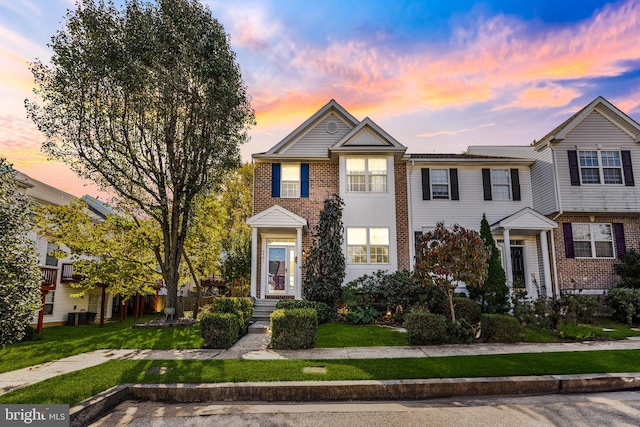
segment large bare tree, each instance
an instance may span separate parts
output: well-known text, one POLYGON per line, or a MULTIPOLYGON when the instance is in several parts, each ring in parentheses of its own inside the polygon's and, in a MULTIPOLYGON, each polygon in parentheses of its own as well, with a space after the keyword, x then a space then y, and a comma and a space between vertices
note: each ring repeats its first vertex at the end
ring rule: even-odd
POLYGON ((159 0, 149 3, 136 0, 128 0, 121 11, 112 2, 80 0, 75 10, 68 12, 62 29, 53 36, 50 45, 54 53, 48 64, 37 59, 31 67, 35 79, 37 99, 26 102, 28 114, 46 137, 42 150, 52 157, 68 163, 79 176, 92 180, 116 197, 120 208, 126 205, 137 214, 153 218, 162 230, 162 243, 154 249, 168 290, 168 305, 176 308, 179 265, 196 197, 217 187, 227 172, 239 165, 239 144, 246 140, 248 127, 254 122, 253 113, 239 67, 223 27, 198 0, 159 0))

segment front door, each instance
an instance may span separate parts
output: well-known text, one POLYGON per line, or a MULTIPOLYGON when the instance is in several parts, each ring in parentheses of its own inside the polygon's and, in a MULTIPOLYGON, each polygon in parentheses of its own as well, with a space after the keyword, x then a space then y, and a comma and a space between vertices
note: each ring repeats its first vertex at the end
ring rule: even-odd
POLYGON ((268 251, 267 294, 272 295, 294 295, 295 287, 295 246, 269 246, 268 251))
POLYGON ((515 246, 511 246, 511 255, 512 271, 514 287, 525 288, 525 279, 524 258, 523 247, 515 246))

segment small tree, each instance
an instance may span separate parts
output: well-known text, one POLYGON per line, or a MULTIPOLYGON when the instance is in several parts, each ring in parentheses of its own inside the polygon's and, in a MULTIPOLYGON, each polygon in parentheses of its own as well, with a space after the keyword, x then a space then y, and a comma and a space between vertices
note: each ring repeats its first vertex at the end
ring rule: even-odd
POLYGON ((319 221, 316 228, 312 246, 304 265, 305 275, 303 288, 305 297, 310 300, 322 302, 332 307, 341 296, 341 287, 345 274, 345 259, 342 251, 343 235, 342 213, 344 204, 341 198, 336 194, 325 200, 323 209, 320 213, 319 221))
POLYGON ((417 246, 415 272, 417 278, 423 282, 432 283, 443 291, 448 299, 452 322, 456 322, 453 300, 455 290, 460 282, 464 282, 468 288, 482 285, 487 276, 487 262, 490 256, 490 252, 477 232, 466 229, 456 224, 448 229, 443 222, 439 222, 434 230, 426 233, 419 238, 417 246))
POLYGON ((31 320, 40 306, 40 271, 38 267, 37 252, 35 244, 27 235, 31 227, 31 212, 30 201, 26 195, 18 191, 15 181, 15 173, 12 167, 4 158, 0 158, 0 249, 0 316, 0 345, 11 344, 22 339, 31 320))
POLYGON ((621 258, 621 263, 614 265, 615 272, 620 276, 621 280, 619 286, 627 288, 640 288, 640 252, 634 248, 630 248, 621 258))
POLYGON ((502 266, 499 252, 495 244, 486 216, 483 214, 480 231, 480 236, 484 241, 485 247, 489 250, 491 255, 487 263, 488 269, 487 277, 484 283, 477 287, 472 287, 468 288, 469 296, 480 303, 484 311, 488 313, 503 314, 508 310, 509 306, 508 296, 509 290, 506 284, 506 276, 502 266))

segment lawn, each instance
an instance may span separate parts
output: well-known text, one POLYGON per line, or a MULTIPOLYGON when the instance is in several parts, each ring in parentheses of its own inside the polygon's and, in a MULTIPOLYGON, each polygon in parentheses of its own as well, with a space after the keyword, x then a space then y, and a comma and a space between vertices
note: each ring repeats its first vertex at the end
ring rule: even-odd
POLYGON ((130 328, 136 323, 153 320, 155 316, 147 316, 136 322, 132 317, 127 319, 123 323, 109 322, 102 328, 97 325, 90 325, 74 327, 66 326, 43 328, 42 340, 14 344, 0 349, 0 372, 5 372, 30 366, 98 349, 183 349, 200 348, 203 344, 198 325, 170 328, 144 329, 130 328))
POLYGON ((319 325, 317 332, 316 347, 321 348, 367 347, 382 346, 407 346, 407 340, 406 333, 401 333, 390 327, 383 327, 375 325, 357 325, 335 322, 319 325))
POLYGON ((101 365, 53 378, 0 396, 0 404, 20 403, 45 404, 66 403, 72 405, 116 385, 126 383, 199 383, 325 380, 377 380, 512 376, 625 372, 640 372, 640 350, 619 350, 615 351, 599 351, 556 353, 464 356, 428 358, 345 360, 208 360, 204 361, 192 360, 114 360, 101 365), (303 373, 304 367, 325 367, 327 374, 303 373), (166 374, 150 373, 150 369, 156 367, 170 368, 166 374))

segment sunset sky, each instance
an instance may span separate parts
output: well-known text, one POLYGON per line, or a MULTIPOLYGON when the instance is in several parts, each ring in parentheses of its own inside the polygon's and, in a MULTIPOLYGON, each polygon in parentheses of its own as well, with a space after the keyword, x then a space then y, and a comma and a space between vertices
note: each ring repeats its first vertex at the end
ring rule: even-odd
MULTIPOLYGON (((414 153, 461 152, 469 145, 526 145, 538 139, 600 94, 635 119, 640 121, 640 1, 502 1, 474 2, 470 1, 326 0, 319 2, 287 0, 204 1, 229 34, 256 112, 257 125, 250 132, 251 140, 241 147, 244 161, 249 161, 252 153, 264 152, 333 98, 358 119, 370 118, 414 153)), ((94 186, 85 187, 64 164, 48 161, 40 149, 43 138, 26 116, 23 99, 32 97, 33 80, 26 63, 38 58, 45 61, 52 55, 46 44, 63 23, 66 9, 75 7, 72 0, 0 0, 0 155, 8 158, 18 170, 75 195, 98 194, 94 186)))

